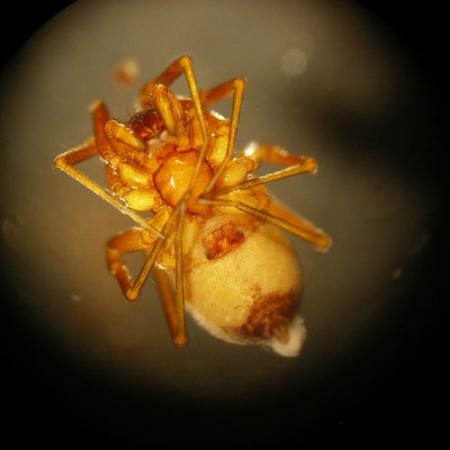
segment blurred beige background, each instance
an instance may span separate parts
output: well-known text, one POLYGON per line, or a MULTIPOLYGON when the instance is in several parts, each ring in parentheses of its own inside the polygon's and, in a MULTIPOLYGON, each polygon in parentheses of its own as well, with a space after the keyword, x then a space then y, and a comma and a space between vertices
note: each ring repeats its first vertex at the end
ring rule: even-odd
MULTIPOLYGON (((414 263, 429 239, 428 217, 434 206, 430 190, 405 171, 403 160, 391 156, 413 145, 401 112, 410 95, 411 66, 380 24, 352 2, 318 1, 280 2, 78 1, 47 24, 30 40, 9 67, 2 87, 1 130, 3 162, 0 168, 2 187, 2 237, 9 250, 9 267, 16 284, 17 302, 23 303, 29 319, 77 360, 106 370, 124 383, 165 389, 191 397, 222 399, 261 396, 293 383, 306 383, 337 365, 360 342, 377 333, 377 326, 389 315, 392 304, 410 282, 414 263), (132 224, 80 185, 51 166, 55 155, 81 143, 92 134, 88 106, 98 98, 105 100, 114 116, 123 120, 131 114, 140 84, 160 73, 176 56, 191 54, 200 86, 208 87, 238 75, 248 80, 237 145, 241 147, 251 140, 276 144, 318 158, 320 169, 318 175, 294 177, 271 186, 275 195, 334 236, 335 244, 329 254, 320 254, 295 239, 295 246, 302 263, 305 283, 302 311, 308 331, 304 352, 295 360, 281 358, 258 348, 234 346, 211 337, 189 319, 190 346, 180 351, 172 346, 153 282, 149 281, 138 304, 127 303, 104 263, 104 245, 109 237, 132 224), (137 87, 123 88, 111 79, 112 69, 123 59, 132 57, 140 64, 141 76, 137 87)), ((101 163, 93 160, 82 167, 99 181, 103 178, 101 163)), ((186 93, 185 82, 176 82, 177 92, 186 93)), ((136 269, 141 261, 137 257, 131 263, 136 269)), ((227 102, 218 109, 227 114, 227 102)))

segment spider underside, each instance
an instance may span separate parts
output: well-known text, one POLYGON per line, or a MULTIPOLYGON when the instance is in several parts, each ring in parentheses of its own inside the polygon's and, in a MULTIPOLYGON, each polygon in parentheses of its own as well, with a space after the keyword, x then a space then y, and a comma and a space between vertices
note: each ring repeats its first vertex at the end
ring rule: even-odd
MULTIPOLYGON (((223 223, 204 238, 202 244, 208 260, 217 260, 239 246, 244 238, 241 230, 257 226, 261 222, 269 222, 306 240, 319 250, 326 251, 331 243, 331 238, 321 230, 289 210, 271 197, 264 185, 270 182, 302 173, 316 173, 317 167, 316 160, 305 156, 291 154, 280 146, 251 144, 235 156, 234 151, 245 82, 239 78, 228 81, 208 90, 199 92, 190 57, 185 56, 176 60, 155 79, 145 84, 139 96, 140 110, 124 124, 111 119, 104 102, 98 101, 91 106, 94 137, 81 146, 61 154, 55 158, 55 165, 133 220, 137 226, 115 236, 107 243, 107 263, 127 299, 133 301, 137 299, 148 276, 152 271, 158 285, 167 321, 174 343, 182 347, 187 341, 185 321, 186 275, 190 268, 189 256, 200 229, 213 217, 234 215, 237 219, 223 223), (108 189, 102 187, 77 169, 75 165, 94 156, 99 156, 105 164, 108 189), (131 276, 123 260, 123 254, 143 250, 147 255, 144 265, 135 279, 131 276), (232 114, 229 120, 206 108, 227 96, 232 96, 232 114), (183 73, 186 78, 191 98, 176 97, 168 87, 183 73), (286 168, 258 177, 252 175, 262 162, 276 163, 286 168), (152 211, 153 217, 146 219, 137 211, 152 211), (174 272, 175 283, 171 281, 174 272)), ((282 336, 287 324, 280 322, 279 328, 258 333, 277 333, 282 336)))

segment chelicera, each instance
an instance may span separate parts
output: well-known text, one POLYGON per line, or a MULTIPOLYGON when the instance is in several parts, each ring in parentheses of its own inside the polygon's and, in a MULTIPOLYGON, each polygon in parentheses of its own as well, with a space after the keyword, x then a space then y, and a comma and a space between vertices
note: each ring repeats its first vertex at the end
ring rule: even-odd
POLYGON ((267 344, 280 354, 291 356, 298 353, 304 333, 296 308, 300 285, 298 265, 289 244, 277 229, 284 229, 307 241, 323 252, 331 246, 331 238, 321 230, 288 209, 270 196, 264 184, 302 173, 315 173, 318 165, 313 158, 292 154, 279 146, 250 144, 235 156, 235 144, 245 84, 242 78, 233 79, 208 90, 199 92, 190 57, 184 56, 175 61, 155 79, 145 84, 139 95, 140 110, 125 123, 111 119, 105 103, 98 101, 91 106, 94 136, 81 146, 58 155, 53 163, 59 168, 133 220, 138 225, 113 237, 107 244, 107 263, 128 301, 137 300, 148 276, 153 272, 159 288, 167 321, 174 343, 179 346, 186 345, 185 305, 199 322, 214 335, 231 342, 247 344, 267 344), (78 163, 98 155, 105 164, 107 188, 101 186, 74 167, 78 163), (123 259, 124 253, 144 251, 147 258, 136 278, 132 277, 123 259), (227 96, 232 96, 232 114, 230 120, 207 108, 227 96), (182 73, 186 78, 191 98, 178 97, 168 88, 182 73), (284 169, 256 177, 254 173, 263 161, 278 164, 284 169), (148 220, 138 212, 152 212, 148 220))

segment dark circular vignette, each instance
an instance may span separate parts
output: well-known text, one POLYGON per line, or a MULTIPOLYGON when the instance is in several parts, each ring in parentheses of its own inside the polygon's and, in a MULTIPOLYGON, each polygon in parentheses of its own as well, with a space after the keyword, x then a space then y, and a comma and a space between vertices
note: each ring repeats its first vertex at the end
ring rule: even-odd
MULTIPOLYGON (((391 312, 389 319, 382 324, 376 337, 355 349, 351 359, 343 361, 337 371, 323 376, 311 391, 286 389, 274 398, 269 397, 258 403, 234 405, 196 404, 179 397, 169 398, 125 386, 100 371, 81 366, 45 337, 35 338, 36 331, 11 303, 13 278, 8 276, 1 257, 2 311, 0 319, 3 346, 1 353, 3 398, 7 402, 2 406, 8 417, 3 423, 4 430, 18 442, 29 437, 41 442, 58 441, 59 435, 76 444, 101 443, 117 443, 129 446, 153 442, 180 443, 255 443, 275 441, 280 444, 310 439, 316 440, 361 438, 361 443, 393 435, 405 441, 426 437, 431 442, 444 432, 444 418, 436 410, 446 394, 443 363, 445 356, 441 339, 444 331, 444 299, 449 298, 446 278, 448 243, 447 233, 448 215, 445 205, 446 186, 445 159, 448 143, 442 135, 447 126, 447 113, 441 102, 448 90, 446 82, 447 71, 441 62, 446 56, 441 51, 445 42, 442 14, 431 6, 424 10, 412 4, 398 10, 379 2, 360 1, 408 52, 419 69, 419 74, 429 87, 430 98, 424 100, 435 105, 434 130, 437 139, 423 154, 423 177, 435 184, 439 207, 433 223, 435 237, 422 256, 420 278, 408 294, 412 297, 407 311, 403 305, 391 312), (298 407, 300 401, 305 407, 300 415, 298 407)), ((20 8, 12 6, 13 22, 23 24, 10 32, 2 31, 1 64, 7 64, 25 41, 43 24, 71 2, 65 1, 39 2, 39 10, 29 13, 26 18, 20 8)))

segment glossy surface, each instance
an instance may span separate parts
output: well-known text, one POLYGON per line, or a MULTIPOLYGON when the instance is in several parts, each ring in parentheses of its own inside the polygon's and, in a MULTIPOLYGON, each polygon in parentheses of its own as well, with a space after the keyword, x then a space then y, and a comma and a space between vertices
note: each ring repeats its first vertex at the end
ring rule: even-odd
MULTIPOLYGON (((199 155, 198 152, 191 151, 181 153, 170 157, 165 161, 155 175, 155 183, 164 200, 172 206, 177 205, 188 188, 199 155)), ((202 206, 196 204, 196 198, 203 193, 212 177, 212 170, 207 162, 203 162, 200 168, 199 175, 197 180, 192 189, 193 197, 188 206, 188 211, 197 212, 202 206)))

